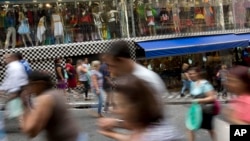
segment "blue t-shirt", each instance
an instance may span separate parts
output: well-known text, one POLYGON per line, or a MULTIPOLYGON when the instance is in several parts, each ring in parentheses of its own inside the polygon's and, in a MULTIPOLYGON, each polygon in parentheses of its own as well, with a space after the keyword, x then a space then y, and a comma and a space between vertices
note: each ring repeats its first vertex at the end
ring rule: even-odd
POLYGON ((195 84, 197 83, 192 81, 190 87, 190 94, 194 96, 195 96, 207 93, 208 92, 214 90, 213 86, 206 80, 201 80, 199 85, 195 84))

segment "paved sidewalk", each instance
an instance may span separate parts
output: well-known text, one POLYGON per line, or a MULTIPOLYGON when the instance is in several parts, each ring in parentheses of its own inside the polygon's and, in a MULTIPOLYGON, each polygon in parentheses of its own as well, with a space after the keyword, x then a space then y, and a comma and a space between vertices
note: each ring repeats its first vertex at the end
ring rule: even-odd
MULTIPOLYGON (((79 94, 78 90, 77 93, 69 93, 69 101, 68 103, 70 107, 75 108, 87 108, 96 107, 97 105, 97 98, 94 93, 89 93, 89 100, 85 100, 85 98, 84 94, 79 94)), ((170 92, 169 94, 167 93, 162 96, 162 98, 167 106, 167 104, 173 104, 171 105, 177 104, 175 105, 182 104, 188 104, 192 103, 192 99, 193 100, 189 94, 187 94, 183 97, 180 97, 179 92, 170 92)), ((231 99, 235 97, 232 95, 228 95, 228 97, 226 99, 222 98, 220 95, 216 97, 220 102, 225 103, 229 101, 231 99)), ((2 104, 3 106, 4 100, 3 98, 0 98, 0 108, 2 104)), ((104 99, 106 99, 106 96, 104 96, 104 99)))

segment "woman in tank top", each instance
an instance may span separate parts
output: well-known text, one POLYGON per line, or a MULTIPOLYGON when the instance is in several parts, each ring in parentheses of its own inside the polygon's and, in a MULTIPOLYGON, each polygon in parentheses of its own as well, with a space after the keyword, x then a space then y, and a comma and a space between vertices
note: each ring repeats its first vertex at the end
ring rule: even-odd
POLYGON ((38 135, 41 131, 45 130, 47 135, 46 138, 49 141, 84 141, 84 135, 79 133, 80 131, 77 126, 67 109, 67 106, 62 96, 60 91, 53 89, 53 84, 50 77, 47 73, 38 71, 33 71, 29 76, 29 84, 25 87, 23 92, 21 96, 25 110, 21 119, 20 125, 22 129, 22 131, 30 137, 34 137, 38 135), (31 94, 36 94, 35 99, 31 99, 31 94))

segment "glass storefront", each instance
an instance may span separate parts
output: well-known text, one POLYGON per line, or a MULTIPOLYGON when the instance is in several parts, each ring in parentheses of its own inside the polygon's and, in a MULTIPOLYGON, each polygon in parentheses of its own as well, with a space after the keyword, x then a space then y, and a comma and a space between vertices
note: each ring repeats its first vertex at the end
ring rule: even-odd
POLYGON ((220 68, 221 65, 224 64, 230 67, 234 64, 237 63, 239 64, 240 62, 236 60, 236 52, 241 54, 243 52, 238 50, 234 52, 233 48, 228 50, 224 50, 213 52, 201 53, 197 54, 193 54, 178 56, 167 57, 151 59, 138 59, 137 62, 149 69, 159 74, 164 81, 167 87, 171 89, 172 88, 178 88, 182 85, 181 80, 181 71, 182 73, 181 67, 183 63, 187 63, 191 66, 198 66, 205 72, 204 75, 210 82, 215 83, 216 83, 216 74, 220 68))
POLYGON ((2 48, 13 47, 35 46, 42 45, 50 45, 64 43, 83 42, 87 41, 106 40, 118 38, 123 38, 149 36, 173 34, 202 32, 211 31, 221 31, 235 29, 244 29, 250 27, 250 2, 247 0, 90 0, 32 0, 13 1, 15 0, 0 2, 1 7, 0 22, 0 36, 2 48))

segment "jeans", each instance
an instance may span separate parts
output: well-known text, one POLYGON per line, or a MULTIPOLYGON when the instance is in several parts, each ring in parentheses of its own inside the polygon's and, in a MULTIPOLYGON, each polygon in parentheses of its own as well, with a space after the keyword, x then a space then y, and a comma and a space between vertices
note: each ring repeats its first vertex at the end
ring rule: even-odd
POLYGON ((182 80, 183 84, 181 91, 181 94, 184 94, 184 92, 186 89, 190 89, 190 85, 189 87, 190 83, 188 80, 182 80))
POLYGON ((101 114, 102 107, 103 105, 103 100, 104 102, 103 97, 104 92, 102 88, 99 88, 99 94, 97 94, 95 89, 93 89, 93 91, 96 95, 98 99, 98 114, 101 114))

